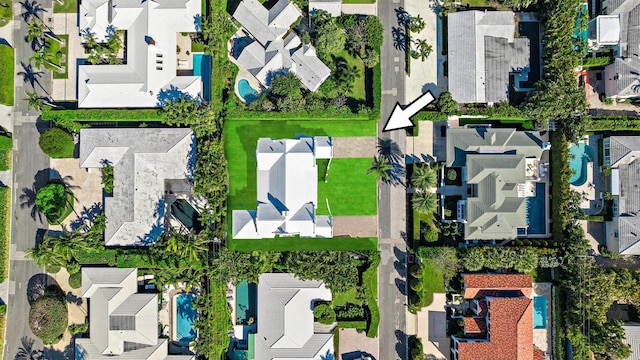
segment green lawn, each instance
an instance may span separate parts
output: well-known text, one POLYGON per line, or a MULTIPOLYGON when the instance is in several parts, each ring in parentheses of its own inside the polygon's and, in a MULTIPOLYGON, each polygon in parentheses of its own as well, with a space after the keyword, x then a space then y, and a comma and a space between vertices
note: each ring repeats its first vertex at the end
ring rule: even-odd
POLYGON ((377 250, 377 238, 310 238, 288 237, 282 237, 270 239, 232 239, 229 236, 228 245, 230 250, 246 252, 257 251, 311 251, 334 250, 377 250))
MULTIPOLYGON (((318 184, 318 205, 317 214, 322 215, 329 215, 326 198, 328 199, 331 215, 336 216, 361 215, 373 215, 377 214, 377 190, 375 176, 365 174, 371 165, 371 159, 367 158, 341 158, 339 159, 331 159, 327 182, 321 181, 318 184)), ((321 172, 319 168, 319 176, 321 172)))
POLYGON ((332 295, 332 302, 333 306, 343 306, 347 303, 353 303, 351 304, 361 305, 362 301, 357 300, 357 288, 352 288, 345 292, 334 292, 332 295))
POLYGON ((0 0, 0 27, 1 27, 7 24, 11 20, 13 16, 12 11, 12 1, 10 0, 0 0))
POLYGON ((11 163, 12 158, 11 158, 13 142, 11 136, 0 136, 0 171, 5 171, 10 169, 12 164, 11 163))
POLYGON ((53 79, 68 79, 68 47, 69 35, 55 35, 59 38, 64 41, 64 46, 60 46, 60 44, 54 41, 49 41, 55 44, 57 52, 60 52, 59 65, 64 68, 64 72, 60 72, 56 69, 52 69, 53 79))
POLYGON ((12 106, 14 102, 14 49, 8 45, 0 44, 0 104, 12 106))
POLYGON ((63 4, 61 5, 57 0, 53 0, 54 6, 54 13, 77 13, 78 9, 78 7, 77 0, 62 0, 63 4))
POLYGON ((422 288, 420 296, 421 302, 425 307, 432 303, 434 293, 445 293, 444 284, 443 270, 435 267, 430 259, 422 259, 422 268, 423 270, 421 278, 422 288))
MULTIPOLYGON (((365 86, 364 73, 364 64, 362 60, 358 57, 352 57, 347 50, 343 50, 336 55, 335 54, 336 58, 344 58, 348 63, 350 67, 356 66, 359 76, 355 79, 353 90, 345 95, 349 98, 350 97, 355 98, 353 99, 364 101, 366 98, 365 86)), ((336 95, 334 94, 328 94, 331 95, 336 95)))

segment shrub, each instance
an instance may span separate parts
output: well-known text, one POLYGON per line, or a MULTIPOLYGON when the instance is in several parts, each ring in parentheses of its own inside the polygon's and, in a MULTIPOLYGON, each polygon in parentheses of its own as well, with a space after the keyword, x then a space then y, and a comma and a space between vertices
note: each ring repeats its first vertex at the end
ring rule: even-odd
POLYGON ((423 271, 422 267, 418 264, 412 264, 409 269, 409 271, 410 275, 416 278, 418 278, 422 275, 423 271))
POLYGON ((56 343, 62 336, 67 327, 67 320, 68 316, 66 303, 64 297, 60 297, 59 294, 55 294, 49 293, 35 301, 31 306, 29 314, 29 324, 33 333, 43 341, 45 345, 56 343))
MULTIPOLYGON (((346 320, 365 319, 365 311, 363 307, 354 304, 348 303, 343 306, 338 306, 334 308, 335 313, 337 319, 341 321, 346 320)), ((362 328, 366 328, 366 324, 365 326, 362 328)))
POLYGON ((47 220, 51 223, 58 223, 63 220, 63 216, 66 212, 69 205, 68 192, 64 184, 57 182, 51 182, 38 190, 36 194, 35 203, 36 206, 39 211, 46 216, 47 220))
POLYGON ((6 304, 0 304, 0 314, 6 314, 6 308, 7 310, 6 304))
POLYGON ((411 278, 409 281, 409 287, 416 292, 421 290, 422 288, 422 284, 420 281, 420 279, 415 278, 411 278))
POLYGON ((88 328, 88 324, 86 321, 85 323, 79 324, 73 324, 69 325, 69 332, 73 335, 75 335, 81 333, 87 332, 88 328))
POLYGON ((448 169, 446 173, 446 176, 448 180, 453 181, 457 180, 457 171, 454 169, 448 169))
POLYGON ((103 165, 101 169, 102 175, 102 184, 104 188, 105 193, 109 194, 113 194, 114 182, 114 175, 113 171, 114 171, 113 165, 112 165, 108 163, 103 165))
POLYGON ((72 158, 74 153, 75 146, 73 136, 65 130, 55 127, 47 130, 40 136, 39 145, 43 152, 52 158, 72 158))
POLYGON ((81 272, 77 272, 75 273, 70 275, 68 281, 70 286, 74 289, 76 289, 81 288, 82 284, 82 274, 81 272))
POLYGON ((413 335, 408 338, 408 345, 409 349, 410 357, 411 360, 422 360, 424 359, 424 355, 423 346, 420 340, 414 335, 413 335))
POLYGON ((322 324, 330 325, 334 323, 336 319, 336 314, 332 307, 328 304, 319 304, 315 306, 313 311, 315 320, 322 324))
POLYGON ((447 91, 440 94, 439 99, 438 97, 437 105, 440 111, 445 114, 452 114, 456 112, 458 107, 458 103, 454 100, 450 92, 447 91))
POLYGON ((434 242, 438 241, 438 235, 439 237, 438 231, 430 227, 427 230, 425 233, 425 240, 428 242, 434 242))

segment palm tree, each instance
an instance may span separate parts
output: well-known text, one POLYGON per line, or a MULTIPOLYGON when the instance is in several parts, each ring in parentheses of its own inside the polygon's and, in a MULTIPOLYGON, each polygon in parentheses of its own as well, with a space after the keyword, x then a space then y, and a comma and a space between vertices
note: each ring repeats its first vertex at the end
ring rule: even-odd
POLYGON ((411 17, 411 18, 408 23, 409 30, 412 32, 417 33, 421 31, 425 28, 425 23, 421 16, 419 15, 415 17, 411 17))
POLYGON ((43 359, 43 351, 39 349, 34 348, 35 340, 24 335, 21 339, 21 344, 22 344, 14 358, 14 360, 39 360, 43 359))
POLYGON ((376 177, 376 181, 391 182, 391 173, 394 169, 393 165, 389 161, 387 157, 381 156, 375 157, 374 155, 373 160, 371 167, 367 170, 367 175, 374 173, 376 177))
POLYGON ((200 254, 207 251, 207 245, 208 241, 202 237, 191 233, 185 236, 177 233, 172 233, 168 238, 166 248, 169 251, 175 253, 181 257, 186 258, 193 262, 196 262, 200 260, 200 254))
POLYGON ((37 265, 40 267, 53 266, 65 266, 67 261, 63 254, 57 253, 54 249, 53 244, 46 240, 34 248, 30 248, 25 251, 26 257, 32 260, 37 265))
POLYGON ((426 40, 420 39, 419 39, 415 41, 416 46, 416 50, 411 52, 411 56, 415 59, 421 58, 422 61, 425 61, 429 56, 433 50, 432 46, 427 43, 426 40))
POLYGON ((38 51, 34 52, 34 53, 29 59, 30 62, 33 61, 38 69, 41 69, 46 60, 47 55, 46 57, 45 51, 42 50, 44 49, 39 49, 38 51))
POLYGON ((32 44, 32 48, 34 51, 40 49, 44 44, 44 34, 46 27, 40 19, 36 18, 31 21, 27 23, 27 31, 26 40, 32 44))
POLYGON ((411 179, 412 184, 416 188, 424 189, 425 190, 436 186, 436 175, 434 171, 430 166, 425 164, 421 166, 419 165, 414 166, 414 170, 411 179))
POLYGON ((34 91, 32 92, 26 91, 25 94, 29 97, 22 100, 28 101, 28 108, 29 110, 33 108, 33 109, 37 111, 41 111, 42 107, 45 103, 45 98, 42 97, 37 94, 38 93, 34 91))
POLYGON ((419 191, 414 194, 412 198, 412 205, 414 209, 420 213, 425 214, 431 214, 435 212, 437 208, 437 198, 436 194, 429 192, 423 191, 419 191))
POLYGON ((19 2, 24 10, 21 15, 26 23, 27 22, 32 19, 40 19, 39 13, 48 12, 35 0, 31 1, 27 0, 23 0, 25 1, 19 2))

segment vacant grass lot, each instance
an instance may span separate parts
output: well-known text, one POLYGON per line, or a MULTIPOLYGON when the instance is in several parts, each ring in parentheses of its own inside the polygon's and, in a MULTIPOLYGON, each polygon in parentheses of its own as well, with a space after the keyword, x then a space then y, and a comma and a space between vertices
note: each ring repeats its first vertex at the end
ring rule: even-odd
POLYGON ((441 293, 445 292, 444 285, 443 269, 437 267, 428 259, 422 259, 422 268, 423 270, 421 278, 422 289, 420 294, 421 302, 425 307, 432 303, 434 293, 441 293))
POLYGON ((341 158, 339 159, 331 159, 327 182, 321 181, 318 184, 318 205, 317 214, 322 215, 329 215, 326 198, 328 199, 331 215, 336 216, 359 215, 373 215, 377 214, 377 201, 376 180, 373 175, 367 176, 366 172, 371 165, 371 159, 367 158, 341 158))
POLYGON ((14 99, 14 49, 8 45, 0 44, 0 104, 9 105, 9 106, 13 105, 14 99))
POLYGON ((57 1, 55 0, 53 1, 54 5, 54 13, 77 13, 78 11, 78 7, 77 0, 63 0, 63 4, 61 4, 57 1))

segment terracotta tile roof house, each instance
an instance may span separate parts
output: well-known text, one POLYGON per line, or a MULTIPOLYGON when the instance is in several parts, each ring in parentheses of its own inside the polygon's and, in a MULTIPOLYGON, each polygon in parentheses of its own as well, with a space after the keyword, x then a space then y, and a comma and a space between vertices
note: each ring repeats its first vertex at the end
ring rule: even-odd
POLYGON ((465 291, 464 298, 471 300, 471 309, 476 315, 463 318, 465 337, 453 336, 452 359, 457 360, 531 360, 544 358, 543 352, 533 346, 533 315, 532 284, 530 276, 525 274, 464 274, 465 291))

